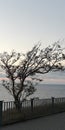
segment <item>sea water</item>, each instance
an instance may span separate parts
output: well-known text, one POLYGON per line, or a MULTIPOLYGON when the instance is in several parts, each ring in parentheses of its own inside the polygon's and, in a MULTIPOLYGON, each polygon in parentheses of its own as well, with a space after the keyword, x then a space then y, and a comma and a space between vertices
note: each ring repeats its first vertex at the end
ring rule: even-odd
MULTIPOLYGON (((29 99, 35 97, 33 98, 39 97, 41 99, 45 98, 58 97, 65 97, 65 85, 63 84, 40 84, 36 86, 35 85, 36 91, 36 92, 27 99, 29 99)), ((11 96, 9 92, 8 94, 8 92, 1 84, 0 87, 0 102, 1 100, 8 101, 14 100, 12 96, 11 96)))
MULTIPOLYGON (((65 97, 65 85, 63 84, 40 84, 40 86, 36 86, 37 90, 34 94, 34 97, 36 97, 36 96, 40 98, 45 98, 58 97, 65 97)), ((33 96, 33 95, 32 94, 32 96, 33 96)))

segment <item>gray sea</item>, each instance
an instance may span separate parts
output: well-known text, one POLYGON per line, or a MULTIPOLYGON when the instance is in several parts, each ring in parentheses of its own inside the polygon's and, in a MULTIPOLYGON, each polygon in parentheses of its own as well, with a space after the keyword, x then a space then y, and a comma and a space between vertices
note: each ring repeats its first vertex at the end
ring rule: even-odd
MULTIPOLYGON (((36 87, 37 89, 38 90, 34 93, 34 97, 45 98, 58 97, 65 97, 65 85, 63 84, 59 85, 61 84, 39 84, 41 85, 36 87)), ((32 96, 33 98, 33 95, 32 96)))
MULTIPOLYGON (((40 84, 35 87, 37 89, 35 93, 28 98, 39 97, 40 99, 45 98, 58 97, 65 97, 65 85, 63 84, 40 84)), ((0 85, 0 100, 9 101, 13 100, 13 98, 10 94, 9 92, 8 94, 8 92, 4 87, 0 85)))

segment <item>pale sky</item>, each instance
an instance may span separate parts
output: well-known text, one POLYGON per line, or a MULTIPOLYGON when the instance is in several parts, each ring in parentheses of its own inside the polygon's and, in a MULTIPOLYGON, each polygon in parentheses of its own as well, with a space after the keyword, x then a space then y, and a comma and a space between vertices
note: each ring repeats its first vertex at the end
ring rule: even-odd
MULTIPOLYGON (((17 50, 15 51, 25 52, 29 50, 33 47, 33 45, 38 43, 40 40, 42 44, 42 47, 45 47, 49 45, 50 44, 54 43, 55 41, 65 39, 65 0, 0 0, 0 52, 7 51, 12 51, 12 49, 17 50)), ((62 72, 62 74, 60 77, 58 73, 57 76, 57 77, 52 76, 54 74, 48 74, 50 75, 45 77, 44 76, 45 82, 48 82, 65 83, 65 79, 64 81, 65 76, 62 72), (63 77, 61 76, 63 75, 63 77), (51 75, 51 78, 50 76, 51 75)))
POLYGON ((13 49, 17 51, 21 51, 25 52, 31 49, 33 45, 40 41, 42 42, 42 46, 44 46, 44 47, 60 39, 61 39, 65 38, 65 0, 0 0, 0 52, 5 51, 10 51, 13 49))

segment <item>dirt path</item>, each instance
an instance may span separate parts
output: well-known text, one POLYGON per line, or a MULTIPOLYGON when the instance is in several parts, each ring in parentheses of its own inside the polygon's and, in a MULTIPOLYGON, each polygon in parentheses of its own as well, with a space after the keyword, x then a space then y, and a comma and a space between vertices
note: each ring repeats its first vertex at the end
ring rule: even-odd
POLYGON ((65 113, 61 113, 61 114, 54 115, 41 118, 31 120, 24 122, 11 125, 2 127, 3 128, 0 128, 2 130, 65 130, 65 113))

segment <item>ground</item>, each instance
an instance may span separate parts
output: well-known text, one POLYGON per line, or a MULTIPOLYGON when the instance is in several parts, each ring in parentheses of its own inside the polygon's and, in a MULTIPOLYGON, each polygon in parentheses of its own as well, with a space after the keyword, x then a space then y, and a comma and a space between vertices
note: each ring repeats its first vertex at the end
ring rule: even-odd
POLYGON ((65 130, 65 113, 59 113, 61 114, 57 114, 49 116, 44 117, 31 120, 30 120, 23 122, 11 125, 2 127, 1 130, 65 130))

